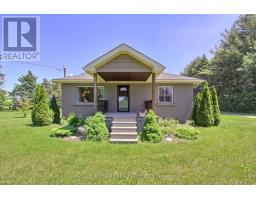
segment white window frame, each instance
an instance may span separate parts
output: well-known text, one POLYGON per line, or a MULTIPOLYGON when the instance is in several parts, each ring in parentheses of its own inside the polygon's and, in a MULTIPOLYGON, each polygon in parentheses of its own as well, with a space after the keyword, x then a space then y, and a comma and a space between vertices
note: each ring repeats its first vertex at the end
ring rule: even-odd
MULTIPOLYGON (((158 103, 161 104, 168 104, 166 105, 174 104, 174 97, 173 86, 158 86, 158 103), (160 101, 160 88, 164 88, 165 91, 165 89, 166 88, 170 88, 171 90, 172 96, 171 97, 171 101, 169 102, 164 101, 160 101)), ((165 95, 165 93, 164 91, 164 95, 165 95)), ((165 101, 165 98, 164 99, 165 101)))
MULTIPOLYGON (((90 85, 86 86, 88 85, 85 85, 81 86, 76 86, 75 93, 75 104, 80 105, 92 105, 95 103, 93 102, 80 102, 79 97, 79 88, 84 87, 91 87, 91 88, 95 87, 90 85)), ((97 86, 97 88, 102 87, 103 87, 103 90, 105 90, 104 86, 97 86)))

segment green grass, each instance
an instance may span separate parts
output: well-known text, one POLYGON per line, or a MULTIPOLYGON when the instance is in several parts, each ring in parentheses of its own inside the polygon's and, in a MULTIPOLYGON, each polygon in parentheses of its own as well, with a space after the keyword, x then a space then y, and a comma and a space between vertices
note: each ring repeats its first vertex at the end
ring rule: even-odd
POLYGON ((20 118, 21 114, 14 112, 0 112, 0 184, 256 184, 256 119, 237 116, 226 115, 222 117, 222 121, 220 127, 200 128, 201 134, 199 139, 188 143, 172 144, 121 144, 123 145, 104 143, 76 142, 68 142, 61 139, 49 137, 51 127, 32 127, 30 118, 20 118))

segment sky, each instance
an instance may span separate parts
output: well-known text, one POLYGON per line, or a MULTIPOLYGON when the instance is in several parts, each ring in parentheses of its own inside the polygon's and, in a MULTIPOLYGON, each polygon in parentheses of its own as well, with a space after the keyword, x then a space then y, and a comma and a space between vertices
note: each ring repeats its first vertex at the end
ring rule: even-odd
MULTIPOLYGON (((67 66, 67 74, 79 74, 83 72, 82 67, 88 63, 122 43, 126 43, 141 52, 159 62, 166 67, 166 72, 177 74, 183 71, 184 67, 192 61, 196 57, 205 54, 209 57, 213 56, 210 52, 214 47, 220 43, 221 35, 225 30, 230 28, 234 22, 238 17, 238 15, 33 15, 40 16, 40 61, 34 63, 61 68, 65 63, 67 66)), ((54 69, 41 66, 28 64, 2 61, 3 69, 3 73, 6 75, 5 80, 4 89, 11 91, 20 76, 26 73, 30 69, 38 78, 39 83, 44 78, 50 79, 63 77, 63 72, 54 69)), ((0 38, 2 38, 2 20, 0 20, 0 38)), ((0 53, 2 50, 2 40, 0 46, 0 53)))

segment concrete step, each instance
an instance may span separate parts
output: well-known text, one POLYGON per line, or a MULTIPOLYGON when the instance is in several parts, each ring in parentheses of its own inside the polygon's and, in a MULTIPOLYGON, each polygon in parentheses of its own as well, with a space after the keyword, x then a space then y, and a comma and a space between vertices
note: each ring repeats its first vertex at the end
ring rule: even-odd
POLYGON ((135 127, 137 125, 136 122, 122 122, 118 121, 120 122, 115 121, 113 123, 112 121, 112 126, 117 127, 135 127))
POLYGON ((136 118, 130 117, 120 117, 116 118, 117 117, 113 118, 112 124, 114 121, 114 123, 117 122, 136 122, 136 118))
POLYGON ((111 128, 112 132, 116 132, 120 133, 121 132, 125 133, 130 132, 128 133, 133 132, 137 132, 137 127, 136 126, 124 127, 120 127, 112 126, 111 128))
POLYGON ((111 132, 111 139, 137 139, 137 132, 133 132, 123 133, 124 132, 120 133, 116 132, 111 132))
POLYGON ((115 143, 137 143, 138 140, 136 139, 110 139, 110 142, 115 143))

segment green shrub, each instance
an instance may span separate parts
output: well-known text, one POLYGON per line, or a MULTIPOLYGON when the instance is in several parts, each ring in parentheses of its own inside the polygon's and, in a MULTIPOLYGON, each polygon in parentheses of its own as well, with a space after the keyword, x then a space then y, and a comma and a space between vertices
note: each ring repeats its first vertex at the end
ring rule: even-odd
POLYGON ((79 118, 79 122, 78 122, 77 126, 84 126, 86 124, 86 120, 87 118, 83 116, 79 118))
POLYGON ((51 136, 54 137, 65 137, 70 136, 74 134, 76 130, 77 129, 72 126, 63 126, 65 127, 54 128, 52 131, 52 132, 51 136))
POLYGON ((79 118, 77 117, 75 113, 69 113, 69 114, 66 121, 68 122, 66 123, 70 126, 77 127, 79 123, 79 118))
POLYGON ((217 94, 216 89, 217 88, 213 87, 212 94, 212 98, 213 112, 214 124, 215 126, 219 125, 220 121, 220 112, 218 98, 217 94))
POLYGON ((50 102, 50 108, 52 109, 53 113, 53 123, 58 124, 60 123, 61 119, 60 113, 60 109, 57 103, 57 101, 55 95, 53 95, 50 102))
POLYGON ((148 110, 150 111, 147 113, 146 119, 145 121, 143 130, 141 136, 142 141, 155 142, 153 143, 161 142, 163 138, 163 135, 160 128, 159 124, 157 122, 156 117, 153 111, 152 110, 148 110))
POLYGON ((198 138, 200 133, 198 129, 194 127, 186 125, 178 125, 178 128, 177 126, 175 135, 176 137, 186 139, 193 140, 198 138))
POLYGON ((159 124, 161 131, 163 135, 171 134, 175 134, 175 130, 177 126, 178 122, 178 121, 172 118, 164 118, 166 119, 160 118, 159 120, 159 124))
POLYGON ((36 93, 35 94, 33 108, 31 114, 33 124, 37 126, 46 126, 51 124, 52 122, 53 114, 50 108, 49 107, 47 100, 47 95, 45 90, 43 86, 39 85, 38 85, 36 89, 36 93))
POLYGON ((202 93, 198 92, 195 98, 193 111, 192 118, 197 125, 197 115, 199 108, 199 107, 201 103, 202 97, 202 93))
POLYGON ((85 128, 87 132, 87 139, 90 141, 100 141, 107 140, 109 134, 105 121, 105 117, 102 113, 98 112, 93 116, 89 117, 88 117, 85 123, 85 128))
POLYGON ((214 121, 213 115, 212 100, 211 93, 208 86, 208 85, 207 81, 204 85, 202 94, 202 98, 196 115, 196 124, 200 126, 204 126, 207 127, 213 125, 214 121))

